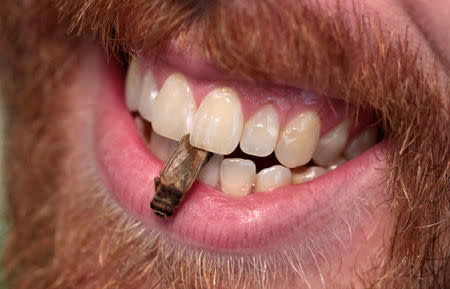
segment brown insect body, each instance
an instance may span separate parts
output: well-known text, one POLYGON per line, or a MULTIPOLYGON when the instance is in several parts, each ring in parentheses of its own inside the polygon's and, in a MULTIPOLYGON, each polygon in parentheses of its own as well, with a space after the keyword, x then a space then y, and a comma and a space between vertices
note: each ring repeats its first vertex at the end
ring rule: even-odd
POLYGON ((180 141, 176 151, 173 154, 166 163, 159 177, 154 178, 155 186, 155 195, 150 205, 156 215, 165 218, 170 217, 183 199, 185 195, 189 190, 196 179, 201 169, 207 162, 213 153, 193 147, 189 142, 189 135, 185 135, 180 141))

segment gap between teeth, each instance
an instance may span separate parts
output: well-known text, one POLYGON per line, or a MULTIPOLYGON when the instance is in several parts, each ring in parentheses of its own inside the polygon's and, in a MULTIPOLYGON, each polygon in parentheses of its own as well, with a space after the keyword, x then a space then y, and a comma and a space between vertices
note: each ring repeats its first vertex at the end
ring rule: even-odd
POLYGON ((142 71, 137 61, 133 59, 128 70, 125 86, 126 103, 130 111, 139 111, 140 117, 135 118, 137 127, 153 154, 164 162, 176 149, 177 141, 189 132, 191 145, 216 153, 202 170, 198 178, 202 182, 213 187, 220 186, 223 191, 232 195, 241 196, 254 192, 261 192, 292 184, 296 184, 309 181, 320 176, 362 153, 377 142, 377 132, 375 127, 371 127, 349 142, 348 137, 351 125, 350 121, 346 119, 320 138, 320 119, 316 111, 304 111, 293 117, 281 130, 278 118, 278 113, 273 105, 265 105, 256 111, 245 123, 239 97, 232 88, 224 87, 212 90, 197 108, 192 92, 185 77, 179 73, 174 73, 167 78, 159 92, 151 70, 142 71), (251 160, 239 158, 223 158, 235 150, 239 146, 243 153, 259 157, 266 157, 274 152, 277 159, 281 164, 266 168, 257 173, 255 164, 251 160), (312 160, 316 166, 306 166, 312 160))

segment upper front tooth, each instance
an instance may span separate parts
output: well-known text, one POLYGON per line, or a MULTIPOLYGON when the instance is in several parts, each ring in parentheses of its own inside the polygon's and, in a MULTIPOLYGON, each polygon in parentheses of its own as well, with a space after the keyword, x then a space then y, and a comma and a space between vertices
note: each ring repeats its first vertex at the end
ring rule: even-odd
POLYGON ((256 170, 256 166, 251 160, 239 159, 227 159, 223 160, 220 169, 220 182, 222 191, 223 191, 234 196, 242 196, 246 195, 250 193, 255 183, 256 170))
POLYGON ((320 119, 318 114, 313 111, 306 111, 301 113, 291 120, 289 122, 280 134, 278 142, 275 149, 275 154, 279 162, 283 165, 289 168, 292 168, 303 165, 309 162, 317 146, 320 135, 320 119))
POLYGON ((243 152, 252 155, 263 157, 270 155, 274 150, 279 134, 279 124, 278 115, 275 109, 272 105, 266 105, 255 113, 246 123, 243 132, 240 142, 240 147, 243 152))
POLYGON ((350 126, 350 120, 346 119, 326 134, 320 138, 319 144, 316 150, 313 155, 313 159, 315 163, 319 165, 324 167, 330 165, 339 158, 343 152, 348 138, 350 126))
POLYGON ((291 170, 285 167, 278 165, 276 165, 269 168, 260 171, 256 176, 255 193, 262 192, 274 189, 283 186, 289 185, 291 182, 291 170))
POLYGON ((344 153, 345 158, 348 159, 352 159, 371 147, 376 144, 377 140, 377 128, 373 126, 367 129, 354 139, 352 140, 347 148, 344 153))
POLYGON ((152 126, 155 132, 161 135, 178 141, 186 134, 190 131, 192 124, 192 120, 195 114, 196 106, 191 90, 184 76, 178 73, 176 73, 169 76, 163 85, 157 97, 155 98, 151 112, 152 126))
POLYGON ((189 141, 194 146, 218 154, 230 154, 237 147, 242 132, 243 122, 243 117, 240 100, 232 88, 220 88, 212 91, 207 95, 201 104, 194 118, 192 129, 189 141))
POLYGON ((134 111, 138 110, 141 90, 142 74, 139 64, 135 58, 133 58, 130 63, 127 73, 125 84, 125 97, 127 106, 130 111, 134 111))
POLYGON ((142 79, 141 92, 139 104, 139 112, 142 117, 150 122, 152 121, 151 117, 152 109, 154 101, 158 94, 158 89, 156 83, 154 79, 153 73, 150 69, 146 70, 142 79))

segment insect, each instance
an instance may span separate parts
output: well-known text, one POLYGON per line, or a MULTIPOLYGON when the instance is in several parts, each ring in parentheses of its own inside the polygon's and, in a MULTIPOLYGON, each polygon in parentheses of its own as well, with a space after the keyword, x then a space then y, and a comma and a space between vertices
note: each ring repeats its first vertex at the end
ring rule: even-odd
POLYGON ((213 154, 207 151, 193 147, 189 142, 189 134, 186 134, 180 141, 176 150, 166 163, 159 177, 154 177, 155 189, 155 195, 150 205, 151 209, 154 211, 155 215, 166 218, 172 215, 174 211, 179 205, 197 177, 200 171, 213 154))

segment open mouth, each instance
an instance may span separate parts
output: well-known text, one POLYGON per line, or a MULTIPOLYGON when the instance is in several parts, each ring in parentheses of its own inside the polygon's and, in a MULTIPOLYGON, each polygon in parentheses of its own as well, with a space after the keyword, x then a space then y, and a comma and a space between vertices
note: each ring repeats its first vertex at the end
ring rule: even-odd
POLYGON ((197 247, 221 250, 271 248, 299 237, 320 234, 327 225, 338 231, 338 227, 361 224, 336 223, 357 205, 355 198, 372 186, 371 179, 379 179, 382 162, 376 152, 382 150, 381 134, 372 115, 359 111, 357 119, 351 105, 338 98, 324 97, 293 87, 285 87, 269 84, 256 84, 230 78, 215 68, 186 61, 168 54, 156 61, 141 57, 133 59, 128 66, 126 78, 113 64, 107 68, 106 88, 102 93, 97 133, 99 162, 107 184, 122 207, 172 240, 197 247), (190 145, 213 153, 212 157, 201 171, 195 183, 171 218, 161 219, 153 214, 150 203, 155 193, 154 178, 159 175, 165 163, 175 150, 180 139, 188 133, 190 145))
POLYGON ((134 115, 137 129, 152 153, 162 162, 166 162, 176 149, 179 141, 185 134, 190 134, 189 140, 192 146, 214 153, 213 157, 201 171, 198 180, 203 183, 233 196, 243 196, 253 193, 259 193, 294 184, 298 184, 312 180, 334 169, 359 155, 377 143, 377 127, 369 123, 371 118, 364 114, 355 127, 349 118, 349 108, 341 101, 330 101, 296 89, 252 86, 213 80, 204 80, 187 76, 175 70, 166 63, 145 68, 134 59, 128 70, 126 92, 126 101, 128 108, 134 115))

